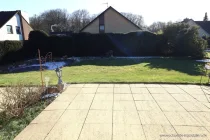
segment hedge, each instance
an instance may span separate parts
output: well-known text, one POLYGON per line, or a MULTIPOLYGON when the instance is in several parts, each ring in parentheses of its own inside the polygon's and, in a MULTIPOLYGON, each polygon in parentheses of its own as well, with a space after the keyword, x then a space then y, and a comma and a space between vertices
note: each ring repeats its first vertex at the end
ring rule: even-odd
POLYGON ((42 51, 42 56, 48 52, 52 52, 54 57, 61 57, 65 55, 70 56, 105 56, 106 53, 111 50, 114 52, 114 56, 129 56, 152 55, 157 55, 156 47, 157 37, 156 35, 148 32, 131 32, 133 33, 123 34, 112 34, 114 33, 106 34, 98 34, 82 33, 78 33, 72 34, 72 36, 71 37, 67 37, 63 36, 63 37, 54 36, 39 38, 31 38, 30 42, 30 46, 31 50, 35 51, 36 53, 38 48, 42 51))
MULTIPOLYGON (((40 49, 42 56, 45 56, 48 52, 52 52, 53 57, 61 57, 65 56, 72 57, 72 56, 79 57, 97 56, 101 57, 105 57, 108 52, 113 52, 114 56, 156 56, 164 55, 171 56, 182 56, 203 57, 203 52, 207 43, 197 37, 197 32, 195 29, 187 31, 186 28, 189 28, 184 25, 174 25, 168 27, 164 29, 163 35, 157 35, 146 31, 132 32, 126 34, 112 33, 99 34, 81 33, 74 33, 69 36, 48 36, 45 32, 39 31, 34 31, 30 32, 28 41, 24 41, 23 47, 13 47, 11 42, 3 43, 10 47, 14 51, 7 52, 0 62, 0 64, 4 64, 38 57, 37 50, 40 49), (184 34, 180 36, 180 32, 184 32, 184 34), (15 48, 22 48, 20 49, 13 49, 15 48)), ((0 46, 2 45, 0 42, 0 46)))
POLYGON ((112 33, 106 34, 101 34, 79 33, 75 33, 70 36, 49 36, 42 32, 38 31, 32 31, 29 35, 29 40, 24 42, 23 48, 15 52, 11 52, 4 56, 4 57, 0 63, 4 63, 3 64, 17 61, 29 59, 37 57, 37 51, 39 48, 43 57, 49 52, 53 52, 53 57, 62 57, 67 55, 69 57, 75 56, 79 57, 88 56, 97 56, 102 57, 106 56, 107 52, 112 51, 114 56, 131 56, 154 55, 160 55, 158 49, 158 45, 161 45, 160 40, 158 36, 152 33, 144 31, 140 32, 133 32, 126 34, 116 34, 112 33))
POLYGON ((0 59, 4 56, 9 53, 15 52, 21 49, 22 47, 22 42, 20 41, 0 41, 0 59))

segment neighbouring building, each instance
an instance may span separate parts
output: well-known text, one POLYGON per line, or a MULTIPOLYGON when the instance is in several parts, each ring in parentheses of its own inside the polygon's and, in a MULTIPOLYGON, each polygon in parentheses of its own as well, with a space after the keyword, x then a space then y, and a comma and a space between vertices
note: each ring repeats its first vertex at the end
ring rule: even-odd
POLYGON ((18 11, 0 11, 0 41, 9 40, 28 40, 29 33, 33 30, 31 26, 29 24, 29 20, 25 13, 23 13, 23 16, 20 10, 16 10, 18 11))
POLYGON ((184 19, 184 21, 182 22, 186 23, 192 27, 193 26, 195 26, 199 27, 198 32, 200 37, 205 37, 203 36, 210 37, 210 21, 195 21, 191 19, 184 19))
POLYGON ((110 6, 109 8, 108 8, 98 16, 91 22, 79 31, 81 32, 98 33, 126 33, 134 31, 141 30, 141 28, 132 22, 120 13, 114 9, 114 8, 110 6))

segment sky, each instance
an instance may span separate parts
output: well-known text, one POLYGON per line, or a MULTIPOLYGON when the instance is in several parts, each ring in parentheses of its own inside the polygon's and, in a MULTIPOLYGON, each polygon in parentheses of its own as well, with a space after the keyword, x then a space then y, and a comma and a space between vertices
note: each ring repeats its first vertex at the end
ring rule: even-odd
POLYGON ((0 11, 4 11, 21 10, 28 13, 29 16, 38 15, 42 12, 47 10, 60 8, 61 9, 65 9, 70 13, 76 10, 80 9, 84 9, 88 10, 92 14, 98 14, 104 11, 107 7, 107 5, 102 3, 107 3, 118 11, 121 12, 127 12, 135 14, 142 15, 143 16, 145 25, 149 26, 154 22, 160 21, 164 22, 173 21, 181 21, 185 18, 191 18, 197 21, 202 21, 205 14, 205 12, 209 13, 209 20, 210 18, 210 0, 153 0, 33 0, 35 1, 29 0, 0 0, 0 11))

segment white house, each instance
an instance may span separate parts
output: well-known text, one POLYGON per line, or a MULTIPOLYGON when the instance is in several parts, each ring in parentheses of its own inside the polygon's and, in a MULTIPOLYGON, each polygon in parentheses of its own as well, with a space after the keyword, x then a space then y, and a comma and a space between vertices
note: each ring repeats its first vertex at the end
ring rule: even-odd
POLYGON ((28 40, 28 36, 30 32, 31 31, 33 30, 30 26, 28 22, 27 16, 25 19, 22 15, 21 12, 22 11, 16 10, 18 11, 4 11, 0 12, 0 41, 9 40, 28 40))
POLYGON ((199 27, 198 28, 198 32, 200 37, 207 36, 205 37, 210 37, 210 21, 195 21, 191 19, 184 19, 184 21, 182 22, 186 23, 192 27, 195 26, 199 27))

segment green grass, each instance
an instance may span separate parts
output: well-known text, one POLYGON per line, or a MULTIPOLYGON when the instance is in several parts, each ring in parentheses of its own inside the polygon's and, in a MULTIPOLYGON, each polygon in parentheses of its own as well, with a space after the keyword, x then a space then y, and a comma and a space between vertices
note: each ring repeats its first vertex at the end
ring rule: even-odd
MULTIPOLYGON (((63 68, 63 81, 70 83, 83 83, 102 82, 106 83, 113 82, 142 82, 149 83, 147 82, 162 83, 200 83, 200 76, 203 69, 203 63, 196 62, 195 60, 176 58, 178 59, 172 58, 167 58, 169 59, 163 58, 165 59, 149 59, 139 60, 117 59, 110 59, 92 60, 84 61, 75 64, 71 66, 63 68)), ((40 84, 40 72, 26 72, 24 73, 4 74, 0 74, 0 85, 8 85, 20 82, 34 84, 40 84)), ((43 71, 44 78, 46 76, 50 77, 50 84, 57 84, 57 77, 54 71, 43 71)), ((208 81, 206 77, 203 81, 204 83, 208 81)))
POLYGON ((208 58, 209 60, 210 56, 210 52, 207 52, 206 54, 206 58, 208 58))
POLYGON ((0 133, 0 140, 13 140, 15 137, 16 136, 39 114, 51 101, 49 100, 45 101, 41 101, 36 104, 29 107, 24 110, 24 115, 19 118, 14 118, 9 120, 5 120, 5 118, 0 118, 0 126, 1 124, 0 133))

